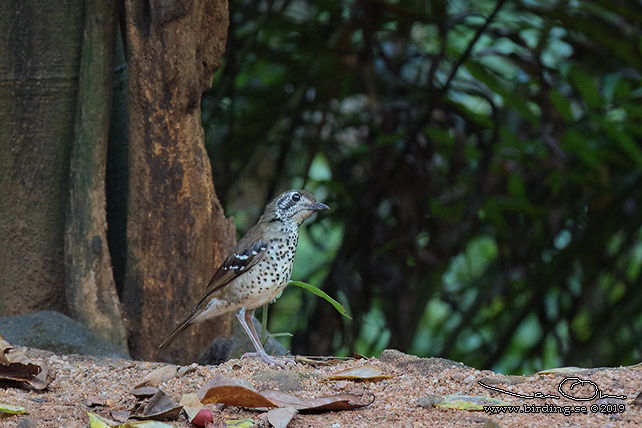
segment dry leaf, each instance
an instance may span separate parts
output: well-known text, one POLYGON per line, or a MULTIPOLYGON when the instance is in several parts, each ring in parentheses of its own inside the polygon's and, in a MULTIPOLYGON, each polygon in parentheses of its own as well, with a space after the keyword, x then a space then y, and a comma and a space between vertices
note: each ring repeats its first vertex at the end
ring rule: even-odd
POLYGON ((149 386, 157 387, 161 384, 165 382, 173 379, 178 376, 178 366, 174 365, 167 365, 155 369, 143 377, 142 381, 135 387, 138 388, 149 386))
POLYGON ((266 416, 269 423, 275 428, 286 428, 289 423, 296 414, 298 414, 298 410, 291 406, 286 406, 288 407, 272 409, 268 411, 266 416))
POLYGON ((185 394, 181 397, 180 404, 188 417, 188 421, 191 422, 194 418, 204 406, 198 398, 197 393, 188 393, 190 394, 185 394))
MULTIPOLYGON (((450 395, 438 396, 430 396, 423 400, 428 403, 433 407, 438 407, 458 410, 479 411, 483 411, 485 406, 509 406, 511 403, 498 399, 489 397, 477 396, 455 395, 450 395)), ((418 404, 423 407, 429 407, 428 405, 422 404, 418 404)))
POLYGON ((115 421, 123 423, 127 421, 129 418, 131 414, 131 412, 127 410, 120 410, 112 409, 110 413, 111 416, 115 421))
POLYGON ((258 392, 247 382, 226 377, 222 375, 218 375, 198 390, 197 395, 203 404, 220 403, 228 405, 249 408, 266 411, 270 408, 291 406, 301 412, 321 412, 333 410, 348 410, 368 406, 373 402, 374 398, 364 401, 361 396, 352 394, 342 394, 312 399, 304 399, 278 391, 266 390, 258 392))
POLYGON ((19 414, 28 414, 27 410, 23 407, 0 403, 0 415, 3 413, 16 415, 19 414))
POLYGON ((176 420, 183 407, 175 404, 162 390, 158 390, 158 392, 145 403, 138 403, 132 412, 131 417, 135 419, 144 420, 176 420))
POLYGON ((202 404, 221 403, 228 405, 250 408, 263 408, 280 407, 268 399, 259 394, 250 384, 241 380, 232 379, 222 375, 218 375, 201 387, 197 393, 198 397, 202 404))
POLYGON ((22 382, 26 382, 30 387, 40 390, 45 389, 54 378, 53 371, 50 370, 48 365, 36 363, 31 360, 20 351, 15 348, 0 335, 0 379, 22 382))
POLYGON ((88 412, 89 419, 89 423, 91 428, 110 428, 117 425, 116 424, 116 423, 108 419, 92 413, 88 412))
POLYGON ((328 366, 342 363, 345 360, 349 357, 336 357, 332 356, 328 357, 320 356, 303 356, 297 355, 294 362, 307 364, 315 367, 328 366))
POLYGON ((149 398, 155 395, 159 390, 157 387, 149 386, 145 386, 143 387, 138 387, 131 391, 131 394, 135 396, 136 398, 140 400, 144 399, 149 398))
POLYGON ((94 395, 90 396, 85 400, 85 404, 89 407, 102 406, 106 406, 109 399, 109 398, 108 394, 102 394, 100 395, 94 395))
POLYGON ((386 375, 379 369, 373 366, 367 365, 363 365, 363 366, 346 369, 327 377, 326 380, 343 380, 366 381, 375 381, 392 378, 392 375, 386 375))
POLYGON ((128 422, 122 424, 118 424, 105 418, 95 414, 88 412, 90 428, 173 428, 172 426, 167 424, 155 421, 150 421, 128 422))
POLYGON ((270 390, 263 390, 261 395, 280 407, 284 407, 291 406, 302 413, 315 413, 329 411, 346 410, 350 410, 367 406, 374 402, 374 395, 369 399, 364 400, 362 396, 351 394, 340 394, 329 396, 310 399, 304 399, 278 391, 270 390))
POLYGON ((224 427, 227 428, 252 428, 256 426, 256 423, 251 419, 240 419, 238 420, 225 420, 225 424, 224 427))
POLYGON ((173 426, 168 424, 156 421, 151 421, 147 420, 149 421, 128 422, 117 426, 116 428, 173 428, 173 426))

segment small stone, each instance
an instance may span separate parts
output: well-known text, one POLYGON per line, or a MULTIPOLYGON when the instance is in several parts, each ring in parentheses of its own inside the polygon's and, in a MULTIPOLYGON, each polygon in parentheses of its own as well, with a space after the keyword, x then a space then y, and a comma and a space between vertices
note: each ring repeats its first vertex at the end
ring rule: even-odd
POLYGON ((194 363, 188 366, 182 366, 178 368, 177 373, 178 377, 182 377, 188 374, 196 371, 197 369, 198 364, 194 363))
POLYGON ((23 417, 19 422, 18 421, 17 428, 38 428, 38 422, 32 417, 26 416, 27 417, 23 417))
POLYGON ((417 400, 417 406, 429 409, 435 407, 435 404, 438 400, 438 396, 434 395, 427 395, 429 396, 422 397, 417 400))

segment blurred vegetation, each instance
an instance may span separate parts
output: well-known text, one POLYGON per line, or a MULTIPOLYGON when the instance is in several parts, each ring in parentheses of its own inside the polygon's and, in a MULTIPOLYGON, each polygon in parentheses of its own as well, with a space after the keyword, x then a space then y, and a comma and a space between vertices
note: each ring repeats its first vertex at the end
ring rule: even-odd
POLYGON ((247 200, 267 200, 286 187, 307 187, 333 208, 329 214, 305 226, 293 278, 318 285, 348 308, 353 321, 340 316, 329 304, 292 286, 270 310, 270 330, 295 333, 289 345, 295 353, 376 355, 387 346, 423 356, 445 356, 476 367, 518 373, 563 365, 595 366, 632 364, 642 360, 642 143, 642 6, 638 0, 551 1, 425 0, 275 1, 231 0, 231 25, 225 62, 203 100, 203 120, 218 194, 242 233, 258 218, 258 207, 249 210, 247 200))

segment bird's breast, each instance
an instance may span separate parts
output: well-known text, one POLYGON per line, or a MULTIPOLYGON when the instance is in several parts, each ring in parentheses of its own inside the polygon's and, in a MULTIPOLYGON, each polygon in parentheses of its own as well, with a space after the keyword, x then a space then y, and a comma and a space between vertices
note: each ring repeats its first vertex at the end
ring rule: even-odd
POLYGON ((291 274, 298 241, 298 233, 289 233, 273 236, 267 238, 267 248, 264 257, 249 271, 238 278, 236 286, 232 290, 228 290, 228 294, 232 294, 231 298, 240 302, 246 307, 251 308, 260 307, 274 300, 290 281, 291 274))

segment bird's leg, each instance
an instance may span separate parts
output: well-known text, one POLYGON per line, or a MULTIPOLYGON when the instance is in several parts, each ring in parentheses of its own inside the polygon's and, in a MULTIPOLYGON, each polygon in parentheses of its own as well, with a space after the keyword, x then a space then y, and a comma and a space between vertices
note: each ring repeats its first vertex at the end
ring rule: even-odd
MULTIPOLYGON (((254 309, 247 311, 246 308, 241 308, 236 312, 236 316, 246 333, 249 337, 256 350, 256 355, 260 356, 267 364, 277 365, 281 367, 285 367, 285 364, 274 357, 267 354, 262 345, 260 339, 252 322, 252 317, 254 313, 254 309)), ((291 360, 286 358, 285 362, 294 362, 291 360)))

